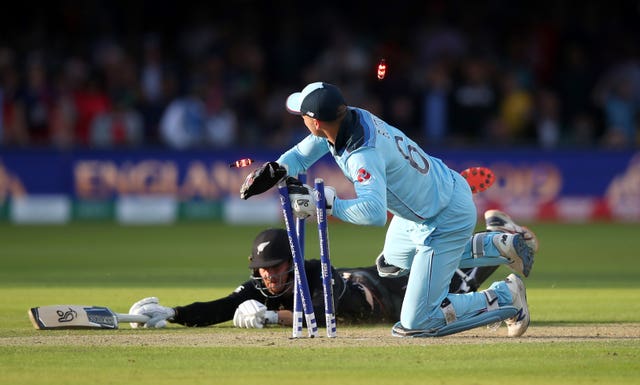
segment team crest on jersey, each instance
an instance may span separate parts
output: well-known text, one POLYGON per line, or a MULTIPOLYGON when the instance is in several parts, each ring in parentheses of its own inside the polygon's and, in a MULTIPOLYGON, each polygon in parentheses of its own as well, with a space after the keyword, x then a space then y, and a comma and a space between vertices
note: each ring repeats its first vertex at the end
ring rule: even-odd
POLYGON ((362 168, 361 167, 358 171, 357 177, 357 181, 361 183, 366 183, 371 180, 371 175, 366 169, 362 168))

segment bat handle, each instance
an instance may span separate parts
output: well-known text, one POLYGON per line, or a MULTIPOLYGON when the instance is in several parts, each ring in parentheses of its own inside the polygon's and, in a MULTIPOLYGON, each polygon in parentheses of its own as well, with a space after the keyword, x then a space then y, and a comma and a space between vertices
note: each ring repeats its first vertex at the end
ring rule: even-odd
POLYGON ((142 323, 145 323, 149 321, 150 317, 144 315, 130 314, 126 314, 118 313, 117 316, 118 322, 142 323))

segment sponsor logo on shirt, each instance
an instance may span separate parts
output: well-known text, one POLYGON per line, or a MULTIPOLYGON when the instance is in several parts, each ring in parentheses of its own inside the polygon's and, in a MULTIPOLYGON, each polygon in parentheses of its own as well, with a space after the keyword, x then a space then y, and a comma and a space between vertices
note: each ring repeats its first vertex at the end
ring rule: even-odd
POLYGON ((363 183, 369 181, 371 177, 371 175, 366 169, 362 168, 361 167, 358 171, 358 173, 357 178, 358 182, 363 183))

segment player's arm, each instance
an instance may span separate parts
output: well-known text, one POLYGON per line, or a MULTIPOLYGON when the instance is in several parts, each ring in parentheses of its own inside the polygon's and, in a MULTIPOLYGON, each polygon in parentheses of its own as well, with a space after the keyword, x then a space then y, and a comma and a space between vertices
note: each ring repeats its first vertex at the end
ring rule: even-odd
POLYGON ((130 314, 146 315, 151 318, 146 324, 132 324, 132 327, 164 327, 167 321, 180 324, 187 326, 207 326, 231 320, 237 307, 243 302, 252 297, 258 297, 257 291, 249 280, 227 297, 207 302, 195 302, 189 305, 183 306, 169 307, 161 305, 157 297, 148 297, 134 303, 129 310, 130 314))
POLYGON ((332 215, 346 222, 363 225, 371 225, 384 226, 387 219, 386 199, 387 190, 385 168, 384 163, 373 148, 362 148, 350 155, 347 161, 347 168, 356 193, 356 199, 342 199, 336 198, 333 205, 332 215))
POLYGON ((176 315, 172 322, 181 324, 187 326, 208 326, 232 320, 237 309, 243 302, 261 297, 251 281, 247 281, 228 296, 216 300, 205 302, 197 302, 184 306, 179 306, 175 307, 176 315))
POLYGON ((280 156, 276 161, 279 164, 284 166, 287 170, 287 175, 295 177, 299 174, 307 170, 316 162, 326 154, 328 153, 329 149, 326 139, 320 138, 310 134, 295 146, 280 156))
POLYGON ((245 179, 240 189, 240 194, 241 198, 246 200, 252 196, 261 194, 267 191, 273 187, 286 176, 296 176, 307 169, 329 151, 326 142, 322 142, 322 139, 310 135, 297 145, 282 155, 278 160, 265 163, 259 168, 251 172, 245 179))

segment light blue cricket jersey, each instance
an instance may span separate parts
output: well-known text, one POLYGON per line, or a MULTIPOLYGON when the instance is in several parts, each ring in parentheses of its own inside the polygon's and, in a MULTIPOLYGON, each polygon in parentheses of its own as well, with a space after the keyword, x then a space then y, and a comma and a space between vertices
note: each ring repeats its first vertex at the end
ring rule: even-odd
POLYGON ((287 165, 289 176, 295 176, 306 170, 329 151, 345 175, 353 184, 357 197, 353 199, 335 199, 332 215, 343 221, 363 225, 385 225, 387 217, 387 210, 393 214, 409 220, 421 223, 427 219, 435 216, 450 203, 453 187, 452 171, 439 159, 428 155, 412 140, 399 130, 367 111, 359 108, 349 107, 349 112, 343 121, 334 147, 327 139, 310 135, 282 155, 276 162, 287 165))

